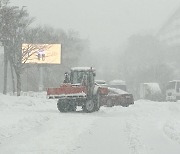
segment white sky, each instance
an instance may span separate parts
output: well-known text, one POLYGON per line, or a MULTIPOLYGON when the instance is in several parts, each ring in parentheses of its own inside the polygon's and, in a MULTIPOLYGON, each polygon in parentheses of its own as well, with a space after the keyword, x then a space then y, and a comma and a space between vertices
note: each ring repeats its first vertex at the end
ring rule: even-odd
POLYGON ((50 25, 56 28, 61 28, 65 30, 73 29, 79 32, 81 37, 85 38, 89 38, 92 44, 93 49, 106 48, 110 49, 114 49, 123 44, 127 38, 131 35, 135 33, 156 32, 173 12, 176 9, 180 6, 180 0, 11 0, 12 4, 15 5, 21 6, 25 5, 32 16, 36 17, 36 23, 43 25, 50 25))

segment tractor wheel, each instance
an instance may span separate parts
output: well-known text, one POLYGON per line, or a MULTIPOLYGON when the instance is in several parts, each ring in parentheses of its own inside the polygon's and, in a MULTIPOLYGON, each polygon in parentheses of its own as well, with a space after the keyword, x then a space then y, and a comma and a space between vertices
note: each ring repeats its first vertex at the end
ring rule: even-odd
POLYGON ((68 112, 70 110, 70 106, 69 103, 65 100, 60 100, 59 98, 57 105, 58 110, 61 112, 68 112))
POLYGON ((99 111, 101 104, 101 97, 98 93, 95 97, 95 111, 99 111))
POLYGON ((88 100, 83 107, 83 110, 88 113, 94 112, 95 110, 95 102, 92 100, 88 100))
POLYGON ((76 106, 72 105, 69 106, 69 111, 71 112, 75 112, 76 110, 76 106))

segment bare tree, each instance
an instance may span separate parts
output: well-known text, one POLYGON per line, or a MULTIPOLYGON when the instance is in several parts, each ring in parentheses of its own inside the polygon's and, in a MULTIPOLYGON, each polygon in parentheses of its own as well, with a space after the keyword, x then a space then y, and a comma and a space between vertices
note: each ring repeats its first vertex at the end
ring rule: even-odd
MULTIPOLYGON (((0 24, 1 32, 0 30, 1 39, 3 42, 5 49, 4 59, 5 64, 4 83, 5 87, 4 88, 4 94, 7 90, 6 86, 7 84, 7 65, 9 60, 10 64, 12 77, 13 86, 15 84, 15 78, 17 79, 16 83, 17 83, 16 87, 18 96, 20 95, 21 87, 21 75, 23 71, 24 67, 26 67, 25 63, 26 63, 28 59, 32 58, 32 55, 36 54, 36 51, 40 49, 36 44, 62 44, 62 50, 63 52, 62 57, 63 63, 61 66, 61 71, 70 67, 78 64, 79 60, 79 56, 84 52, 87 51, 88 45, 87 41, 80 38, 78 33, 72 30, 67 33, 62 30, 57 30, 52 28, 48 26, 31 28, 30 25, 33 22, 34 18, 29 17, 28 11, 24 9, 24 7, 21 8, 13 6, 4 5, 0 10, 1 10, 0 14, 2 21, 0 24), (22 43, 30 44, 27 48, 22 49, 22 43)), ((55 70, 54 75, 59 80, 59 77, 56 70, 59 70, 59 65, 49 66, 51 65, 46 65, 47 67, 51 67, 51 71, 55 70)), ((15 91, 15 85, 12 90, 15 91)))
POLYGON ((8 38, 4 33, 5 21, 5 17, 6 11, 3 9, 6 8, 9 2, 8 0, 0 0, 0 39, 2 43, 2 44, 4 47, 4 81, 3 94, 6 94, 7 92, 7 74, 8 62, 8 58, 7 54, 9 53, 7 53, 8 47, 8 43, 7 45, 8 41, 7 42, 8 38))
MULTIPOLYGON (((18 97, 20 95, 21 87, 21 73, 22 69, 21 58, 21 45, 23 41, 24 36, 24 32, 32 22, 34 18, 30 18, 28 12, 27 14, 27 10, 24 10, 24 7, 20 8, 19 7, 4 5, 1 9, 1 33, 1 40, 3 41, 4 49, 4 61, 5 65, 4 72, 4 94, 6 94, 7 90, 6 91, 7 79, 7 71, 8 61, 12 64, 10 65, 15 71, 17 79, 17 93, 18 97)), ((12 77, 14 77, 13 75, 13 71, 12 73, 12 77)))
MULTIPOLYGON (((24 54, 28 55, 27 54, 28 48, 32 51, 33 50, 38 50, 36 46, 36 44, 61 44, 62 46, 62 53, 61 58, 62 62, 60 65, 44 64, 40 66, 47 72, 43 72, 44 74, 44 85, 45 87, 52 86, 56 86, 60 84, 61 80, 63 81, 65 71, 69 70, 69 68, 73 66, 77 66, 79 63, 79 58, 80 60, 82 54, 87 55, 89 50, 89 44, 88 40, 84 39, 81 39, 78 33, 72 30, 68 32, 66 32, 61 29, 53 29, 52 27, 46 26, 40 26, 38 27, 32 28, 27 31, 26 32, 26 41, 29 45, 25 50, 24 54)), ((38 73, 28 73, 28 80, 32 83, 27 87, 31 86, 31 89, 36 90, 38 85, 33 83, 37 83, 38 73)), ((37 72, 38 70, 38 66, 40 65, 32 65, 24 64, 29 67, 25 70, 28 70, 23 74, 24 78, 27 78, 26 72, 37 72)), ((25 58, 23 61, 26 63, 24 60, 27 58, 23 57, 25 58)))

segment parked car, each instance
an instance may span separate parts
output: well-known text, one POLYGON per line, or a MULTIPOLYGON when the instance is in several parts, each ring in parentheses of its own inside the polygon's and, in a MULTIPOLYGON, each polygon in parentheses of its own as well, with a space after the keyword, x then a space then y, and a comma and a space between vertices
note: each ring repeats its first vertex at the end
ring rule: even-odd
POLYGON ((172 80, 174 81, 169 81, 166 91, 166 100, 169 101, 175 101, 180 100, 180 80, 172 80))
POLYGON ((114 95, 112 96, 116 96, 118 94, 119 96, 114 98, 117 98, 115 99, 109 99, 109 102, 108 100, 106 105, 108 106, 108 107, 120 105, 121 106, 127 107, 128 106, 134 104, 134 99, 133 95, 128 92, 127 91, 126 82, 122 80, 113 80, 109 82, 108 86, 109 92, 109 96, 114 95))

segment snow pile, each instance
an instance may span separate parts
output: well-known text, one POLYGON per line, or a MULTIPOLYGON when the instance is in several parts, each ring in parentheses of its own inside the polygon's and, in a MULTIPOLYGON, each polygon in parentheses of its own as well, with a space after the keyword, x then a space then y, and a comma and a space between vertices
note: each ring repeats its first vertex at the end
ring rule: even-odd
MULTIPOLYGON (((43 93, 30 93, 32 92, 28 93, 23 96, 15 97, 17 96, 9 96, 0 94, 0 106, 1 106, 0 110, 32 110, 46 110, 53 107, 51 106, 50 102, 50 100, 46 99, 46 95, 43 93)), ((55 104, 56 101, 53 100, 52 102, 55 104)))
POLYGON ((70 69, 73 71, 87 71, 91 70, 95 71, 95 69, 91 67, 74 67, 70 69))
POLYGON ((109 94, 127 94, 129 93, 120 89, 114 88, 109 88, 108 86, 109 92, 109 94))
MULTIPOLYGON (((5 112, 10 115, 8 116, 4 116, 5 119, 13 122, 10 122, 10 123, 4 120, 3 121, 0 126, 0 142, 1 142, 6 139, 15 135, 25 132, 34 128, 38 126, 42 123, 48 120, 48 117, 46 117, 39 115, 37 117, 37 114, 31 115, 26 115, 26 117, 25 118, 23 114, 19 114, 19 116, 16 112, 16 117, 13 113, 9 113, 5 112)), ((25 112, 24 114, 26 114, 25 112)))
POLYGON ((49 100, 45 97, 38 94, 34 94, 30 96, 22 96, 18 97, 14 96, 7 96, 0 94, 0 148, 0 153, 28 153, 46 153, 66 153, 72 146, 76 144, 76 140, 77 140, 80 134, 91 128, 91 125, 95 119, 99 117, 90 116, 85 114, 80 111, 76 114, 72 113, 67 113, 61 114, 57 109, 57 100, 49 100), (9 147, 10 143, 12 145, 9 147))
POLYGON ((48 104, 48 100, 44 99, 43 99, 38 95, 34 96, 36 97, 22 96, 18 97, 14 96, 7 96, 0 94, 0 121, 1 119, 0 128, 0 142, 7 138, 12 137, 12 136, 29 130, 40 125, 49 119, 48 116, 44 116, 42 115, 37 112, 41 112, 53 109, 52 105, 54 104, 48 104), (38 96, 40 97, 39 99, 38 96))

